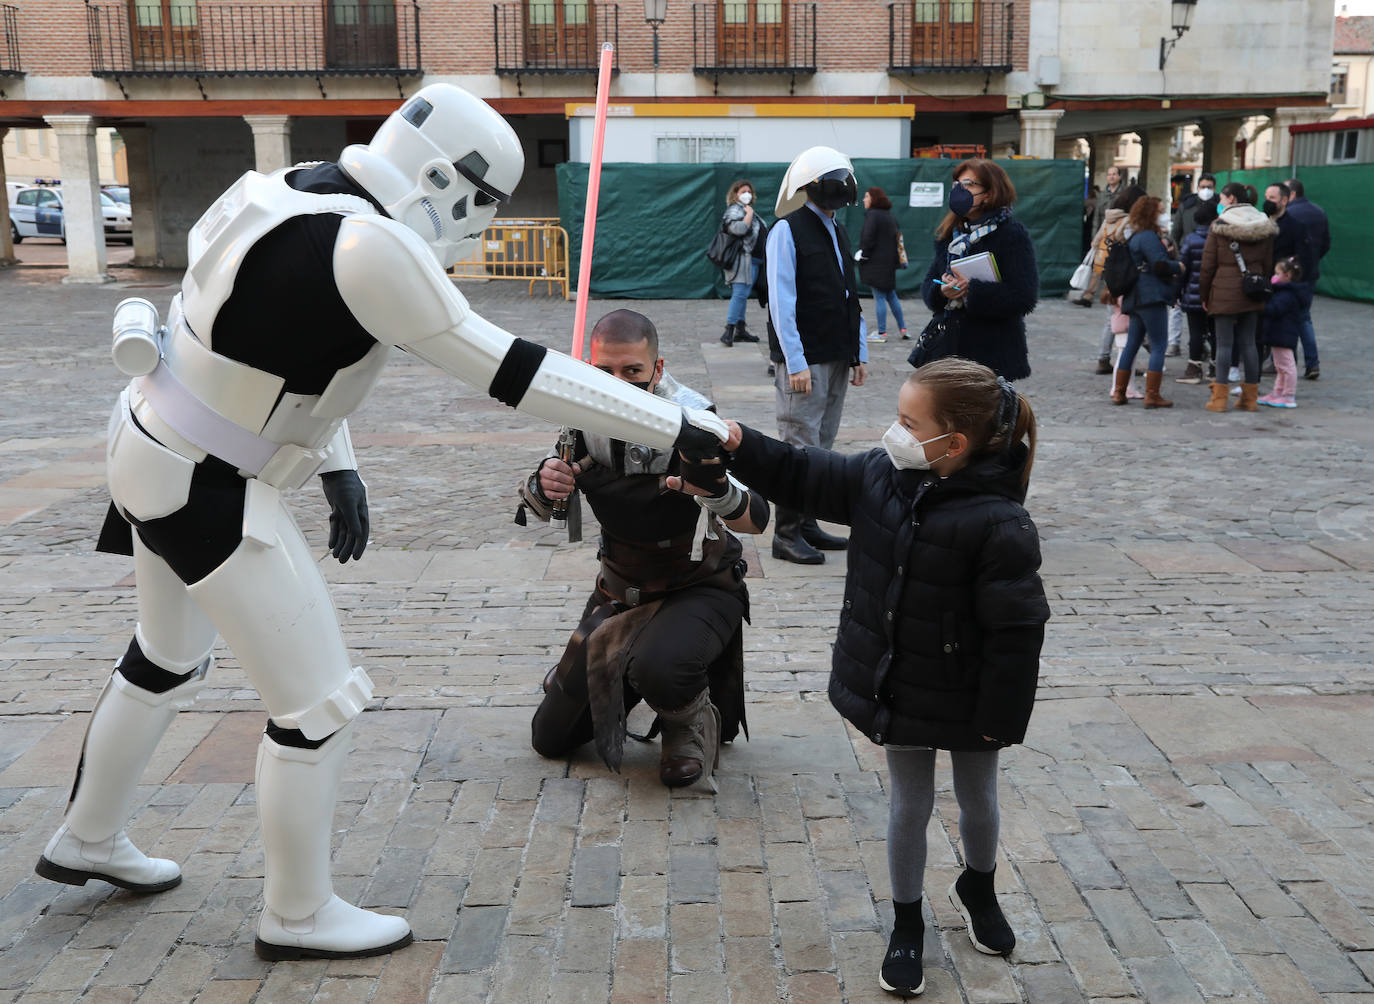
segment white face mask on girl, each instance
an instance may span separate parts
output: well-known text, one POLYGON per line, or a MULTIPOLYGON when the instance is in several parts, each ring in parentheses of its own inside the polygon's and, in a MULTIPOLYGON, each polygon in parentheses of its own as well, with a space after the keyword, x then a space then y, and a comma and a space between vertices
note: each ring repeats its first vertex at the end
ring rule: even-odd
POLYGON ((926 470, 930 468, 931 464, 943 459, 948 453, 932 461, 927 459, 924 449, 925 445, 952 434, 947 433, 919 442, 899 421, 893 423, 883 435, 881 441, 893 464, 898 469, 926 470))
POLYGON ((752 193, 748 191, 744 191, 737 194, 737 201, 743 205, 749 205, 752 201, 752 193))

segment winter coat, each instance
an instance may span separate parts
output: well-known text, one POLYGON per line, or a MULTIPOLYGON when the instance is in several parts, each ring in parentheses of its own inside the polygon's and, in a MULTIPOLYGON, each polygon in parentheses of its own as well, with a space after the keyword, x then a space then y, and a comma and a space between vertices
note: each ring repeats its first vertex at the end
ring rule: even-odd
POLYGON ((1170 234, 1175 246, 1179 246, 1185 234, 1191 232, 1191 226, 1194 222, 1194 214, 1200 201, 1196 192, 1191 192, 1181 200, 1178 208, 1173 215, 1170 227, 1170 234))
POLYGON ((1034 248, 1026 228, 1013 217, 1001 223, 997 229, 967 249, 967 255, 990 251, 997 262, 1002 281, 972 280, 964 299, 966 307, 951 310, 937 282, 948 269, 948 239, 935 240, 932 263, 921 288, 924 301, 935 314, 925 334, 933 338, 934 353, 921 354, 927 345, 920 340, 908 359, 913 366, 948 356, 960 356, 984 364, 1011 382, 1030 375, 1024 317, 1034 310, 1038 302, 1039 280, 1034 248))
POLYGON ((1296 348, 1300 342, 1303 326, 1303 317, 1310 308, 1313 296, 1311 283, 1301 281, 1273 284, 1273 292, 1264 306, 1263 341, 1271 346, 1290 349, 1296 348))
POLYGON ((1145 230, 1133 235, 1127 243, 1132 260, 1141 271, 1134 287, 1122 297, 1122 311, 1130 315, 1136 308, 1157 304, 1171 304, 1177 297, 1176 278, 1182 274, 1183 266, 1169 256, 1158 234, 1152 230, 1145 230), (1160 276, 1155 269, 1168 271, 1168 276, 1160 276))
POLYGON ((752 282, 752 265, 751 258, 761 255, 763 248, 760 238, 763 226, 757 210, 747 226, 744 222, 746 207, 735 201, 727 207, 722 218, 722 228, 728 232, 742 238, 741 250, 732 269, 722 271, 727 284, 752 282), (759 255, 753 254, 757 245, 759 255))
POLYGON ((1041 560, 1036 528, 1021 504, 1025 493, 1020 481, 1028 450, 1019 444, 1005 454, 978 460, 944 480, 930 471, 897 470, 882 448, 849 456, 813 447, 792 447, 747 428, 729 466, 736 476, 783 507, 850 526, 845 593, 833 655, 828 695, 836 709, 874 742, 925 746, 955 750, 985 750, 1023 741, 1032 709, 1045 624, 1050 613, 1038 572, 1041 560))
POLYGON ((1196 227, 1184 237, 1180 245, 1180 260, 1184 268, 1181 305, 1186 312, 1202 313, 1203 309, 1200 291, 1200 277, 1201 263, 1207 235, 1210 230, 1210 223, 1196 227))
POLYGON ((1106 238, 1120 239, 1121 235, 1125 228, 1128 217, 1128 212, 1117 209, 1108 209, 1106 213, 1101 226, 1094 235, 1093 242, 1094 251, 1093 270, 1094 277, 1100 276, 1104 268, 1107 251, 1106 238))
POLYGON ((1321 207, 1304 197, 1297 197, 1290 200, 1286 213, 1303 226, 1305 233, 1304 256, 1300 256, 1303 269, 1303 280, 1315 284, 1320 276, 1320 260, 1329 253, 1331 246, 1329 219, 1321 207))
POLYGON ((873 208, 866 212, 860 239, 860 250, 863 256, 859 264, 859 278, 872 289, 885 291, 895 289, 896 283, 895 273, 898 267, 897 242, 899 230, 895 216, 888 210, 873 208))
POLYGON ((1247 297, 1243 294, 1241 273, 1229 244, 1235 241, 1246 266, 1246 271, 1264 276, 1266 281, 1273 271, 1273 238, 1279 228, 1256 207, 1238 202, 1226 210, 1212 225, 1204 248, 1200 276, 1199 294, 1211 315, 1233 315, 1263 311, 1264 303, 1247 297))

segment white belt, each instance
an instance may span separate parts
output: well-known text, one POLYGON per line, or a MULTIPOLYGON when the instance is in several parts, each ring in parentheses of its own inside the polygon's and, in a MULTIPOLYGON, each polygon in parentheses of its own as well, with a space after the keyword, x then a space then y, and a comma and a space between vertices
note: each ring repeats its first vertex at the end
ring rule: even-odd
POLYGON ((195 446, 237 467, 242 471, 282 490, 300 488, 328 457, 330 448, 311 449, 290 443, 280 444, 264 438, 238 425, 211 408, 191 392, 172 372, 164 360, 149 374, 135 379, 133 383, 163 422, 173 431, 195 446))

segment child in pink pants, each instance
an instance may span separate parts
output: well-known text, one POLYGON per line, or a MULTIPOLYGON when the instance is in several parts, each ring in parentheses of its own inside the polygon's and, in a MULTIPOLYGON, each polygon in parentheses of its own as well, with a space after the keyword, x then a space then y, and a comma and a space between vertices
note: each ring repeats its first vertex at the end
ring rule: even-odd
POLYGON ((1289 409, 1297 407, 1295 396, 1297 378, 1296 373, 1295 351, 1300 339, 1304 313, 1310 308, 1312 293, 1310 284, 1303 282, 1301 268, 1294 257, 1276 261, 1271 281, 1272 293, 1265 307, 1264 337, 1270 348, 1276 371, 1273 391, 1258 400, 1261 405, 1289 409))

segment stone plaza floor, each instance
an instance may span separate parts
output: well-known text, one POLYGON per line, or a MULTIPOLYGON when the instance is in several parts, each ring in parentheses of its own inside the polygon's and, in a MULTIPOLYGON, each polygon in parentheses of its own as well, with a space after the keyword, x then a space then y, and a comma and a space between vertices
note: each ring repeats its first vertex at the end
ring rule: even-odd
MULTIPOLYGON (((190 1002, 871 1002, 891 999, 876 984, 890 920, 884 756, 831 709, 824 693, 842 591, 843 561, 808 569, 772 560, 768 533, 747 542, 754 618, 745 638, 751 740, 724 749, 717 792, 667 792, 656 780, 657 747, 629 743, 623 774, 611 774, 587 751, 567 762, 542 760, 529 749, 529 716, 593 582, 595 527, 580 546, 512 521, 515 486, 550 446, 557 431, 399 353, 351 427, 371 502, 372 546, 359 564, 323 562, 352 652, 376 682, 376 697, 359 722, 335 820, 334 876, 341 896, 410 919, 417 943, 385 959, 266 964, 252 954, 263 867, 251 779, 264 710, 226 649, 201 700, 178 717, 143 777, 130 834, 144 850, 181 861, 186 881, 165 894, 139 898, 97 881, 71 888, 37 878, 32 867, 63 812, 88 712, 136 620, 131 561, 92 550, 105 508, 103 430, 122 381, 108 358, 110 308, 124 295, 145 295, 165 306, 179 275, 117 268, 114 286, 61 286, 60 270, 17 267, 0 276, 0 1001, 190 1002)), ((1374 1001, 1374 424, 1370 420, 1374 306, 1320 299, 1313 310, 1325 362, 1320 381, 1300 381, 1297 411, 1206 413, 1206 388, 1175 384, 1184 359, 1169 359, 1170 411, 1112 407, 1092 364, 1105 313, 1047 299, 1029 320, 1033 376, 1024 382, 1042 430, 1028 507, 1041 532, 1051 610, 1037 707, 1026 743, 1003 754, 999 888, 1019 943, 1009 961, 977 954, 943 893, 959 869, 956 810, 945 757, 931 830, 925 1001, 1374 1001)), ((590 317, 631 305, 657 322, 671 373, 716 399, 723 414, 771 431, 774 395, 757 345, 720 346, 724 301, 593 302, 590 317)), ((566 351, 574 306, 518 283, 463 286, 476 310, 512 331, 566 351)), ((871 345, 871 382, 848 396, 839 448, 869 449, 892 419, 908 344, 871 345)), ((328 510, 313 484, 293 504, 310 543, 324 555, 328 510)), ((928 312, 907 300, 909 330, 920 331, 928 312)))

